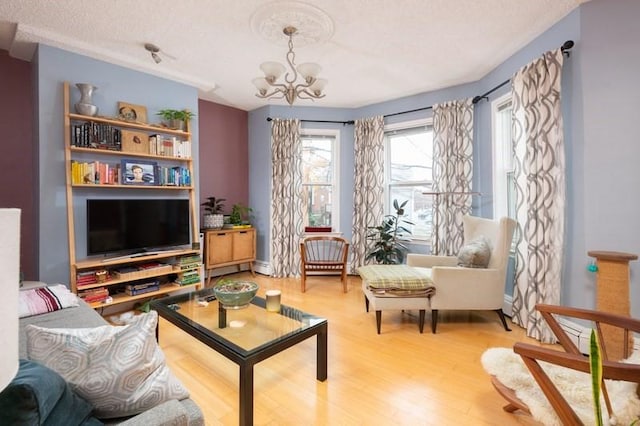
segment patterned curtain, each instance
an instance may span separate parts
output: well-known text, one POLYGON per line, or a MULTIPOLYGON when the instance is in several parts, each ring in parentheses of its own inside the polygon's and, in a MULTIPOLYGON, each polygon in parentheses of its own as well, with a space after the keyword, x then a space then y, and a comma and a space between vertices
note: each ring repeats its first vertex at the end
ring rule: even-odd
POLYGON ((527 329, 527 335, 544 343, 551 343, 555 341, 553 334, 535 308, 535 303, 559 304, 561 281, 564 233, 565 195, 565 166, 563 132, 563 124, 560 101, 561 75, 563 60, 562 52, 558 49, 547 53, 518 71, 512 79, 513 119, 513 141, 515 153, 515 184, 517 228, 516 272, 513 302, 513 322, 527 329))
POLYGON ((272 276, 281 277, 298 276, 300 272, 300 260, 299 245, 303 231, 303 219, 300 200, 302 196, 302 174, 301 170, 302 146, 299 135, 299 120, 274 119, 272 123, 272 138, 271 142, 272 156, 272 197, 271 216, 272 220, 271 235, 271 258, 272 276))
POLYGON ((351 271, 355 271, 357 267, 364 265, 368 245, 366 237, 370 226, 376 226, 380 224, 384 211, 384 155, 383 151, 384 131, 384 120, 382 115, 355 121, 354 198, 352 237, 352 256, 351 271))
POLYGON ((466 214, 470 213, 472 197, 469 193, 472 189, 473 161, 473 105, 471 99, 440 103, 433 106, 434 116, 433 120, 434 138, 433 169, 433 192, 437 194, 433 200, 434 233, 432 239, 432 253, 440 255, 457 255, 459 249, 463 243, 463 236, 462 217, 466 214))

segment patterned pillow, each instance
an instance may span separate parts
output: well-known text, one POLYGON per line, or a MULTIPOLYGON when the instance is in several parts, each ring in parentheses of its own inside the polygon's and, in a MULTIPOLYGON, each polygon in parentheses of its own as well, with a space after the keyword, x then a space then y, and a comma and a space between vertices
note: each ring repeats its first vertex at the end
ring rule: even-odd
POLYGON ((491 250, 489 242, 485 236, 479 236, 471 241, 461 248, 458 254, 458 266, 473 268, 487 268, 491 257, 491 250))
POLYGON ((62 376, 71 386, 73 390, 92 404, 95 409, 94 414, 100 418, 124 417, 140 413, 168 400, 188 398, 189 394, 180 382, 170 371, 165 362, 164 355, 154 339, 157 322, 157 312, 153 311, 138 316, 127 326, 113 326, 107 325, 94 328, 74 329, 48 329, 32 325, 26 327, 28 357, 52 369, 62 376))

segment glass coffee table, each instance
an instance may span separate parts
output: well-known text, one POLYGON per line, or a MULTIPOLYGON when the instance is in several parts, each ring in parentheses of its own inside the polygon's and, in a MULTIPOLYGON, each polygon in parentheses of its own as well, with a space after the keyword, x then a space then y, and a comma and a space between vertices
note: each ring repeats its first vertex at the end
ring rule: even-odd
POLYGON ((212 287, 194 292, 151 301, 151 308, 157 311, 160 316, 207 345, 239 366, 239 425, 253 425, 253 365, 313 336, 317 336, 317 380, 324 382, 327 378, 327 348, 328 326, 327 320, 281 304, 280 312, 268 312, 265 308, 265 299, 256 296, 248 307, 240 309, 225 309, 215 300, 212 287))

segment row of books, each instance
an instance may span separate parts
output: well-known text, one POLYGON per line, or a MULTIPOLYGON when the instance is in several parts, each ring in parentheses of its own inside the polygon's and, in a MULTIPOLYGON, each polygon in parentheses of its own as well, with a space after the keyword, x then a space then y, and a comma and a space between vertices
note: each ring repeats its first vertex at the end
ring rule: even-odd
POLYGON ((177 264, 180 268, 182 270, 196 269, 200 267, 202 263, 202 258, 198 253, 193 255, 181 256, 178 260, 177 264))
MULTIPOLYGON (((87 162, 74 161, 71 162, 71 176, 72 184, 116 185, 123 182, 131 184, 136 184, 130 179, 121 175, 122 168, 120 164, 111 164, 99 161, 87 162)), ((148 173, 148 176, 144 176, 144 181, 140 183, 146 185, 173 186, 191 186, 192 182, 189 168, 180 166, 170 167, 155 165, 153 168, 153 173, 148 173)))
POLYGON ((160 135, 151 135, 149 138, 149 153, 155 155, 185 158, 192 158, 192 145, 190 140, 181 140, 176 137, 171 137, 160 135))
POLYGON ((122 135, 121 130, 110 125, 91 122, 84 122, 86 123, 72 125, 71 132, 71 145, 78 147, 121 151, 122 147, 122 135))
POLYGON ((109 292, 107 288, 103 287, 95 288, 84 290, 78 291, 78 296, 88 303, 98 302, 102 302, 106 300, 109 296, 109 292))
POLYGON ((157 166, 157 181, 159 185, 168 186, 191 186, 191 176, 189 168, 179 166, 173 167, 165 167, 157 166))
POLYGON ((118 184, 120 181, 120 172, 121 168, 119 164, 110 164, 103 162, 96 161, 83 163, 78 161, 71 161, 71 170, 72 184, 118 184))

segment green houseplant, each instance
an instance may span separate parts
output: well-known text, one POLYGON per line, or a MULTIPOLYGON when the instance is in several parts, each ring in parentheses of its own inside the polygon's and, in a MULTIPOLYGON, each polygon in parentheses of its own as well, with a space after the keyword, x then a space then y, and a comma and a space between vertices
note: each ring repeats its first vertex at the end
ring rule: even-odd
POLYGON ((230 217, 230 223, 233 225, 248 225, 249 223, 250 216, 252 212, 251 208, 240 203, 237 203, 232 206, 232 211, 230 217))
POLYGON ((404 208, 408 201, 406 199, 401 205, 394 199, 393 204, 396 213, 383 216, 381 225, 373 227, 369 227, 368 240, 373 241, 373 245, 365 257, 365 261, 373 259, 380 264, 399 264, 404 261, 405 253, 407 249, 403 242, 408 240, 405 236, 412 233, 405 225, 413 225, 413 223, 402 218, 405 213, 404 208))
POLYGON ((162 118, 165 125, 170 128, 174 129, 185 130, 185 124, 188 124, 193 117, 195 117, 195 113, 185 109, 181 110, 171 109, 162 109, 156 113, 162 118))
POLYGON ((224 219, 222 212, 224 206, 223 202, 227 200, 223 198, 218 198, 211 196, 213 197, 207 197, 207 201, 204 202, 200 205, 203 206, 206 213, 203 216, 203 228, 212 229, 218 229, 223 227, 224 219))

